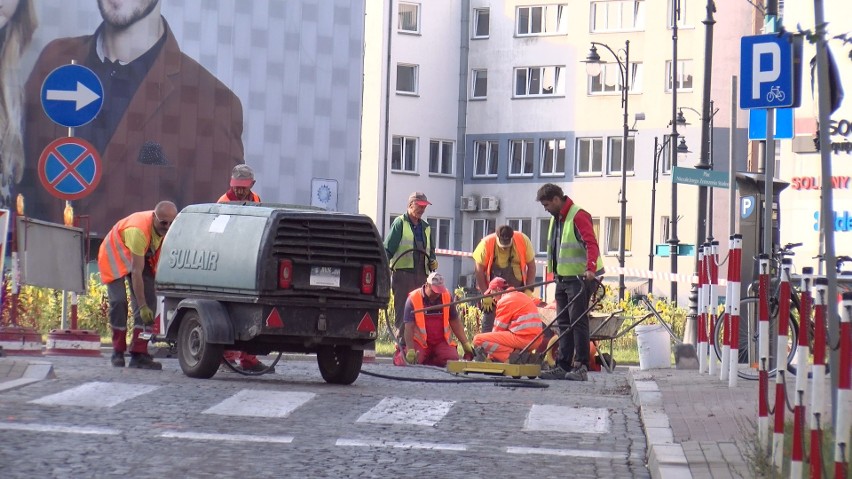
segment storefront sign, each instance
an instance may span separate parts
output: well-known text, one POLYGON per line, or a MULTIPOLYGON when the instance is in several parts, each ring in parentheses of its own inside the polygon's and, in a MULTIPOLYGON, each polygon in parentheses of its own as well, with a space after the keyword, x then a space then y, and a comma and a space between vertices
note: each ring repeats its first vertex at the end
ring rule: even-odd
MULTIPOLYGON (((838 212, 834 211, 834 232, 848 232, 852 231, 852 216, 849 211, 838 212)), ((820 226, 819 221, 819 212, 815 211, 813 216, 814 220, 814 231, 818 231, 820 226)))
MULTIPOLYGON (((821 177, 802 177, 798 176, 791 179, 792 188, 795 190, 819 190, 822 186, 821 177)), ((833 189, 850 189, 850 177, 846 176, 833 176, 831 182, 833 189)))

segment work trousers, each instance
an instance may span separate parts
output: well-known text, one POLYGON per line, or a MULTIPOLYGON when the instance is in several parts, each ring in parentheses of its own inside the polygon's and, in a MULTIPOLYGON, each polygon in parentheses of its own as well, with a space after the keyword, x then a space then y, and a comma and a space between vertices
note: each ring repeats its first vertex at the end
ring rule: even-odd
POLYGON ((445 368, 448 361, 455 361, 459 360, 458 352, 456 347, 442 341, 437 343, 427 344, 427 348, 422 348, 418 343, 414 346, 417 351, 417 364, 435 366, 445 368))
POLYGON ((590 336, 588 315, 584 314, 588 309, 593 283, 575 278, 556 281, 555 296, 558 315, 556 321, 561 334, 571 327, 571 331, 562 335, 559 341, 559 358, 556 364, 569 372, 573 367, 575 361, 579 364, 585 364, 588 368, 590 352, 589 346, 590 336))
POLYGON ((398 270, 393 272, 392 279, 392 289, 394 300, 395 324, 395 333, 400 343, 403 343, 403 330, 404 332, 403 318, 406 301, 410 293, 424 284, 427 276, 425 271, 403 270, 398 270))
MULTIPOLYGON (((519 334, 510 331, 502 331, 477 334, 473 340, 474 347, 482 347, 488 357, 494 361, 501 362, 507 362, 511 353, 516 350, 522 350, 542 331, 538 329, 528 329, 519 334)), ((530 347, 527 351, 532 351, 535 347, 530 347)))
MULTIPOLYGON (((141 304, 137 304, 137 300, 132 292, 131 274, 107 284, 107 293, 109 305, 109 321, 113 333, 112 338, 114 352, 124 353, 127 349, 128 305, 128 289, 131 289, 130 300, 130 305, 134 320, 130 353, 147 354, 147 341, 138 337, 145 329, 140 313, 141 304)), ((145 302, 151 310, 156 311, 156 296, 153 272, 147 264, 142 274, 145 298, 145 302)))

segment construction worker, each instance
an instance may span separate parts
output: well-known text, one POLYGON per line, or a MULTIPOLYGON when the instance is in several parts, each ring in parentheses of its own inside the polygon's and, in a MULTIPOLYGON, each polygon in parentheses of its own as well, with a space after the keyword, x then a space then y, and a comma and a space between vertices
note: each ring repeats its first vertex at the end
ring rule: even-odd
POLYGON ((130 305, 133 311, 134 323, 131 343, 129 368, 161 370, 163 366, 148 354, 147 341, 139 337, 145 328, 153 327, 156 302, 154 278, 163 238, 177 215, 176 205, 169 201, 162 201, 152 210, 134 213, 118 221, 112 228, 100 246, 98 257, 98 266, 102 282, 106 285, 109 304, 109 319, 112 330, 113 353, 110 361, 114 367, 125 367, 124 354, 127 348, 127 337, 128 307, 126 285, 130 286, 130 305))
POLYGON ((427 277, 425 284, 411 292, 405 304, 404 317, 405 361, 410 364, 423 364, 445 368, 447 361, 459 359, 457 348, 450 338, 451 330, 461 342, 466 358, 472 358, 473 348, 466 336, 463 325, 455 308, 449 305, 451 297, 444 284, 444 279, 441 274, 434 272, 427 277), (417 311, 432 306, 437 306, 443 304, 448 306, 428 311, 417 311))
MULTIPOLYGON (((529 237, 523 233, 514 231, 510 225, 501 225, 495 232, 484 237, 478 244, 473 253, 477 288, 481 293, 489 289, 489 282, 496 277, 501 277, 507 282, 509 286, 518 288, 534 282, 536 273, 535 254, 529 237)), ((494 304, 496 300, 492 297, 481 299, 480 306, 483 313, 481 328, 481 332, 491 332, 494 321, 494 304)), ((532 295, 533 291, 528 289, 528 294, 532 295)))
MULTIPOLYGON (((229 190, 218 199, 218 203, 224 203, 232 201, 246 201, 260 203, 261 201, 259 196, 251 190, 256 182, 252 168, 244 164, 239 164, 234 167, 232 171, 229 190)), ((262 372, 267 371, 268 366, 264 364, 254 355, 236 350, 226 350, 223 355, 223 361, 228 361, 233 365, 238 365, 244 370, 254 372, 262 372)))
POLYGON ((408 198, 407 213, 398 216, 393 222, 384 244, 393 271, 392 280, 392 291, 394 300, 395 330, 399 347, 403 338, 403 323, 404 307, 410 292, 423 284, 429 272, 438 270, 438 268, 431 228, 428 222, 422 218, 427 206, 431 204, 423 192, 414 192, 408 198))
POLYGON ((552 217, 550 223, 548 237, 548 270, 554 272, 556 305, 558 313, 556 320, 561 336, 559 343, 559 358, 555 367, 541 374, 541 379, 561 379, 586 381, 590 355, 589 319, 586 313, 591 295, 596 284, 596 277, 603 274, 604 268, 591 216, 572 201, 558 185, 547 183, 537 190, 536 199, 552 217), (561 334, 570 328, 570 333, 561 334))
MULTIPOLYGON (((521 291, 513 291, 493 297, 497 300, 493 332, 479 333, 474 337, 473 342, 476 360, 488 359, 499 362, 507 362, 511 353, 516 350, 522 350, 538 337, 542 331, 543 323, 534 300, 521 291)), ((500 277, 495 277, 489 284, 486 294, 501 292, 510 288, 509 282, 500 277)), ((534 344, 530 349, 536 348, 534 344)))

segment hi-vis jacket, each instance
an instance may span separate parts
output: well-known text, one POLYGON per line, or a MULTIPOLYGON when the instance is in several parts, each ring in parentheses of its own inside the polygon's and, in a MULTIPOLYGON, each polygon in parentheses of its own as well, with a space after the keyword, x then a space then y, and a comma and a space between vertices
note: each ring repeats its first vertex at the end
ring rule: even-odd
MULTIPOLYGON (((134 213, 124 218, 114 225, 100 246, 98 257, 98 266, 103 284, 107 284, 129 275, 132 269, 132 253, 122 240, 122 232, 129 228, 139 228, 147 240, 146 251, 150 248, 153 228, 153 210, 134 213)), ((152 257, 148 258, 153 272, 156 273, 156 267, 161 248, 157 248, 152 257)))
MULTIPOLYGON (((578 239, 575 232, 574 219, 577 213, 582 209, 575 204, 572 204, 565 218, 562 229, 558 252, 552 252, 552 243, 548 240, 548 257, 551 258, 556 254, 556 274, 560 276, 574 276, 583 275, 587 268, 587 253, 585 245, 578 239)), ((604 269, 603 260, 599 254, 596 263, 596 271, 601 273, 604 269)), ((559 220, 554 217, 550 222, 548 238, 552 238, 555 222, 559 220)))
POLYGON ((535 302, 524 293, 519 291, 503 294, 497 303, 494 324, 492 332, 506 331, 510 331, 516 334, 535 336, 541 332, 543 327, 542 320, 540 316, 535 302))
MULTIPOLYGON (((520 269, 522 276, 521 280, 523 284, 527 284, 527 257, 526 244, 521 233, 517 231, 513 233, 513 245, 519 261, 520 269)), ((497 242, 497 236, 495 232, 486 236, 483 240, 485 243, 485 254, 484 261, 486 280, 490 281, 492 278, 491 272, 493 264, 495 260, 495 249, 497 242)), ((513 266, 509 263, 509 267, 513 266)))
MULTIPOLYGON (((414 341, 423 348, 427 348, 427 334, 425 322, 425 312, 421 311, 414 314, 415 320, 415 329, 413 337, 414 341)), ((453 347, 456 344, 450 340, 450 335, 451 329, 449 323, 450 316, 449 307, 441 307, 443 323, 444 340, 453 347)), ((414 310, 424 309, 423 292, 423 288, 418 288, 409 294, 414 310)), ((451 302, 449 290, 441 293, 441 300, 442 304, 447 304, 451 302)))

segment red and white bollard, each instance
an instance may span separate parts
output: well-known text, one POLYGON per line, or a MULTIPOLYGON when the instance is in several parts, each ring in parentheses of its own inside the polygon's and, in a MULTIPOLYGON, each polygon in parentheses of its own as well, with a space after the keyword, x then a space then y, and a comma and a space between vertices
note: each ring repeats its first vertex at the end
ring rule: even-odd
POLYGON ((846 473, 851 446, 848 442, 852 431, 852 394, 852 291, 842 293, 839 351, 838 389, 837 398, 838 411, 836 415, 835 436, 835 479, 847 479, 846 473))
POLYGON ((742 245, 742 235, 736 234, 730 237, 730 247, 728 265, 728 278, 726 300, 725 340, 728 344, 723 346, 722 377, 723 381, 727 370, 728 387, 736 387, 738 375, 739 351, 739 335, 741 279, 742 245))
POLYGON ((825 364, 826 350, 826 319, 827 280, 823 277, 816 277, 814 281, 814 291, 813 295, 814 305, 814 325, 813 358, 810 412, 810 422, 811 438, 809 458, 811 478, 818 479, 822 477, 822 420, 825 413, 825 384, 826 368, 825 364))
POLYGON ((758 365, 759 375, 758 408, 758 435, 760 451, 766 451, 769 445, 768 438, 769 421, 768 402, 768 372, 769 350, 769 257, 766 253, 759 255, 758 296, 758 365))
POLYGON ((710 242, 710 254, 707 260, 708 282, 706 299, 706 310, 708 346, 708 374, 715 375, 717 367, 717 359, 715 355, 715 334, 716 312, 716 304, 715 297, 719 280, 718 256, 719 244, 718 240, 710 242))
POLYGON ((811 297, 810 289, 812 281, 813 269, 805 266, 802 270, 800 292, 800 305, 799 309, 800 327, 797 356, 796 393, 794 411, 794 417, 792 441, 790 477, 801 478, 803 472, 804 426, 805 410, 804 399, 807 394, 807 390, 809 366, 808 362, 810 355, 808 338, 810 329, 811 297))
POLYGON ((774 412, 774 428, 772 452, 773 463, 778 470, 782 470, 784 459, 784 433, 786 405, 786 386, 785 382, 787 366, 788 340, 790 309, 789 305, 791 292, 790 277, 792 265, 792 258, 782 258, 781 277, 779 293, 778 330, 775 359, 776 371, 775 403, 774 412))
POLYGON ((699 374, 704 373, 707 369, 707 353, 706 321, 707 273, 706 265, 709 255, 709 246, 706 242, 699 250, 698 259, 698 296, 697 300, 698 304, 697 315, 697 338, 698 346, 697 351, 699 362, 699 374))

